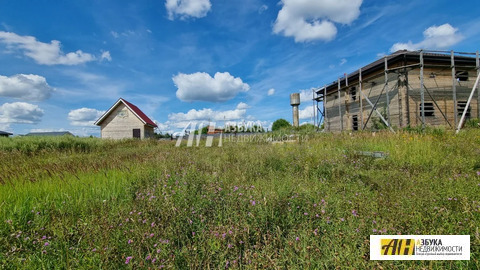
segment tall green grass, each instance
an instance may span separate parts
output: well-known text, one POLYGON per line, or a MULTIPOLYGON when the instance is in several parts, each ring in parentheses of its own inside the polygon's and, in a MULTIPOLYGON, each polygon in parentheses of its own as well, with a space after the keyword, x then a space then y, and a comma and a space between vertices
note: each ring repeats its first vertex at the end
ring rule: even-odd
POLYGON ((88 152, 71 146, 67 150, 49 147, 33 151, 0 147, 2 184, 0 188, 0 263, 3 268, 105 268, 109 269, 130 268, 223 268, 279 268, 308 269, 353 268, 358 269, 479 268, 480 180, 480 132, 470 129, 456 136, 449 132, 421 134, 409 132, 389 133, 309 134, 308 141, 299 143, 272 144, 261 142, 224 142, 223 147, 174 147, 174 142, 140 141, 129 140, 117 142, 94 139, 68 139, 70 145, 86 141, 88 152), (471 261, 369 262, 369 234, 471 234, 471 261), (358 151, 383 151, 389 154, 385 160, 360 155, 358 151))

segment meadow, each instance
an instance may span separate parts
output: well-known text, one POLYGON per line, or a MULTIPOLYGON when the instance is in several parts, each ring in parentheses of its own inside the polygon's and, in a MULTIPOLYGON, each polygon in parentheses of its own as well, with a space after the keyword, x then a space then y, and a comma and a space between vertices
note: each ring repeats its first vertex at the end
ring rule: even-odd
POLYGON ((236 269, 480 269, 480 129, 469 129, 455 136, 452 131, 379 133, 309 134, 308 139, 297 143, 272 144, 267 142, 223 142, 223 147, 185 147, 175 147, 175 141, 135 140, 113 141, 90 138, 0 138, 0 268, 13 269, 236 269), (467 234, 471 236, 471 261, 369 261, 369 238, 370 234, 467 234), (383 159, 360 155, 358 151, 383 151, 389 155, 383 159))

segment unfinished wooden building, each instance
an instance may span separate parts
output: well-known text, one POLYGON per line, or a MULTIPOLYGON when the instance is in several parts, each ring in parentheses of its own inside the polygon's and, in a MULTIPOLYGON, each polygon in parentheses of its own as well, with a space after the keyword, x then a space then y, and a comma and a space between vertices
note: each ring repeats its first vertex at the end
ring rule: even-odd
POLYGON ((472 92, 473 88, 479 77, 479 58, 478 53, 466 53, 434 51, 408 51, 404 50, 393 53, 341 78, 325 87, 316 90, 316 95, 315 99, 317 108, 316 120, 319 125, 323 123, 325 131, 364 130, 378 129, 379 124, 391 129, 418 126, 442 126, 457 128, 463 113, 466 120, 470 118, 480 118, 480 91, 472 92))

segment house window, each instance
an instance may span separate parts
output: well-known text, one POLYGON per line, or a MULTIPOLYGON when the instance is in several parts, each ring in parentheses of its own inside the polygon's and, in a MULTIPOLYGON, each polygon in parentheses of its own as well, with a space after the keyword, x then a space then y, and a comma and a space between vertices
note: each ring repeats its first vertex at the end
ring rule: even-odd
MULTIPOLYGON (((457 104, 457 112, 458 116, 460 116, 462 115, 467 103, 466 101, 458 101, 457 104)), ((466 114, 466 119, 470 119, 471 115, 471 107, 469 104, 466 114)))
POLYGON ((352 130, 356 131, 357 129, 358 131, 358 117, 357 115, 353 115, 352 118, 352 130))
POLYGON ((458 81, 468 81, 468 72, 466 71, 457 71, 455 76, 458 81))
POLYGON ((356 87, 352 87, 350 90, 350 95, 351 101, 356 101, 357 97, 356 92, 356 87))
POLYGON ((139 129, 133 129, 133 138, 141 138, 141 130, 139 129))
MULTIPOLYGON (((429 102, 424 102, 424 108, 425 116, 428 117, 434 117, 435 115, 434 113, 435 111, 433 103, 429 102)), ((422 115, 421 110, 421 104, 420 102, 419 107, 420 116, 422 115)))

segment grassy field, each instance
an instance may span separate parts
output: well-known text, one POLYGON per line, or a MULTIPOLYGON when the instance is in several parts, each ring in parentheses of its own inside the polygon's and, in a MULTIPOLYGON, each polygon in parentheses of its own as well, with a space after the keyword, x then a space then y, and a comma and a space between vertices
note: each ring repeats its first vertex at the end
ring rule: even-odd
POLYGON ((118 269, 140 268, 193 269, 333 269, 480 269, 480 130, 471 129, 456 136, 449 132, 430 132, 426 134, 411 132, 387 133, 317 134, 300 143, 272 144, 265 142, 224 142, 222 147, 177 147, 171 141, 104 141, 92 138, 0 138, 0 268, 13 269, 89 268, 118 269), (369 238, 370 234, 467 234, 471 236, 471 261, 369 261, 369 238), (390 155, 382 160, 358 155, 358 151, 385 151, 390 155))

